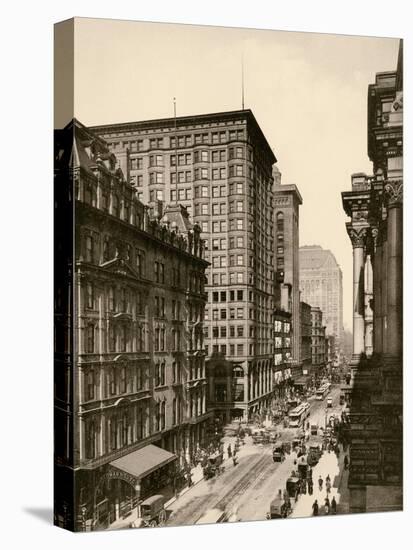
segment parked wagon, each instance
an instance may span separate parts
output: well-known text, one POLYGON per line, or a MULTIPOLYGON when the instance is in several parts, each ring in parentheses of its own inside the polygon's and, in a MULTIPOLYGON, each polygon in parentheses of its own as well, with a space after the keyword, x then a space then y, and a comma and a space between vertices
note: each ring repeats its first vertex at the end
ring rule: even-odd
POLYGON ((298 488, 301 487, 301 480, 300 478, 296 476, 291 476, 293 477, 288 478, 286 484, 286 488, 287 492, 290 497, 295 498, 298 488))
POLYGON ((209 479, 223 472, 225 468, 223 465, 223 452, 218 452, 208 457, 203 467, 203 474, 205 479, 209 479))
POLYGON ((140 512, 139 525, 135 526, 144 527, 154 527, 162 525, 166 522, 168 516, 168 512, 165 508, 164 505, 166 501, 166 497, 163 495, 154 495, 144 500, 140 505, 140 512))
POLYGON ((270 510, 268 516, 267 514, 268 519, 274 519, 285 518, 292 513, 292 509, 290 499, 284 499, 281 494, 278 494, 276 498, 273 499, 270 504, 270 510))
POLYGON ((276 445, 273 449, 273 462, 283 462, 285 459, 285 453, 283 445, 276 445))

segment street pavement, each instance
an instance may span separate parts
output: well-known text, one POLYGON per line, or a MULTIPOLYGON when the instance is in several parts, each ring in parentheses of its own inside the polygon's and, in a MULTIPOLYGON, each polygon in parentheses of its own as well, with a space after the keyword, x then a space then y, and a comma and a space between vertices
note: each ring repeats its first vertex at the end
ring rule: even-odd
MULTIPOLYGON (((245 446, 241 446, 238 456, 238 465, 234 467, 231 459, 224 460, 225 472, 209 480, 201 480, 167 507, 171 512, 167 525, 190 525, 196 523, 205 512, 212 508, 219 508, 226 511, 231 520, 247 521, 265 519, 271 502, 277 494, 279 489, 284 490, 286 481, 295 467, 293 461, 297 458, 294 452, 290 453, 282 463, 274 463, 272 459, 272 445, 254 445, 251 437, 245 437, 245 446)), ((319 492, 317 481, 320 474, 324 479, 329 474, 332 482, 331 497, 335 494, 338 505, 338 513, 345 513, 346 509, 343 494, 339 487, 343 469, 343 452, 339 462, 334 453, 325 452, 313 470, 314 490, 313 496, 301 494, 290 517, 307 517, 312 515, 312 505, 316 497, 320 505, 320 513, 326 495, 324 486, 323 491, 319 492)), ((333 400, 333 407, 326 409, 326 399, 319 401, 310 398, 310 415, 309 422, 323 428, 332 414, 341 415, 341 409, 339 405, 339 388, 333 388, 329 395, 333 400)), ((280 441, 291 441, 298 433, 298 429, 280 428, 280 441)), ((233 447, 234 437, 229 437, 224 440, 225 457, 229 441, 233 447)), ((317 437, 312 436, 309 441, 322 441, 322 429, 317 437)))

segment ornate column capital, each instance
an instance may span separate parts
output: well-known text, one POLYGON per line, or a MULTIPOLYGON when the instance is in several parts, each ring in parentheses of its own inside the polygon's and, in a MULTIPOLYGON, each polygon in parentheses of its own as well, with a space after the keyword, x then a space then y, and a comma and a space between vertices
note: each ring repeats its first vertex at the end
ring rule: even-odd
POLYGON ((384 186, 384 192, 387 202, 388 208, 397 207, 402 205, 403 201, 403 179, 398 179, 396 180, 387 180, 384 186))
POLYGON ((347 223, 346 226, 347 232, 349 236, 352 243, 353 248, 364 248, 366 244, 368 231, 368 227, 355 228, 351 223, 347 223))

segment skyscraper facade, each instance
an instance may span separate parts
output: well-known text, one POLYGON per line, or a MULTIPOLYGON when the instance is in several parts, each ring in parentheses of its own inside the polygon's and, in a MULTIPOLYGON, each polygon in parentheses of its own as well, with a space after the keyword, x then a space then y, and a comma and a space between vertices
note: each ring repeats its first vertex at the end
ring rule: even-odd
POLYGON ((232 362, 238 390, 234 393, 231 406, 236 417, 242 411, 246 415, 270 404, 273 381, 273 334, 272 317, 275 304, 275 288, 276 248, 274 214, 275 200, 272 167, 276 159, 252 112, 248 110, 147 121, 116 124, 95 127, 94 132, 104 138, 119 159, 120 166, 135 189, 140 199, 159 216, 159 201, 178 202, 186 208, 192 220, 200 225, 206 245, 205 257, 211 264, 207 272, 208 303, 205 312, 205 347, 208 356, 219 353, 224 359, 232 362))
POLYGON ((324 250, 321 246, 313 245, 300 247, 299 251, 300 269, 300 287, 302 294, 302 298, 313 307, 319 307, 323 314, 323 321, 326 327, 326 334, 335 336, 336 353, 342 349, 343 341, 343 292, 342 271, 333 254, 330 250, 324 250))

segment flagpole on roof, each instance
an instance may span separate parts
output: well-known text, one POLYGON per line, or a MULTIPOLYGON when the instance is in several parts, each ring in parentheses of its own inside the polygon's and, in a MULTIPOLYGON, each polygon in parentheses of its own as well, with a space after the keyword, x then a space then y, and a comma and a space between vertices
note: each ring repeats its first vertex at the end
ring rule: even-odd
POLYGON ((243 111, 245 107, 245 103, 244 98, 245 100, 244 93, 244 52, 242 52, 241 61, 241 77, 242 95, 242 109, 243 111))
POLYGON ((178 139, 177 132, 177 128, 176 107, 176 99, 174 96, 173 100, 174 106, 174 117, 175 139, 175 190, 176 194, 175 201, 177 205, 178 203, 178 164, 177 145, 178 139))

